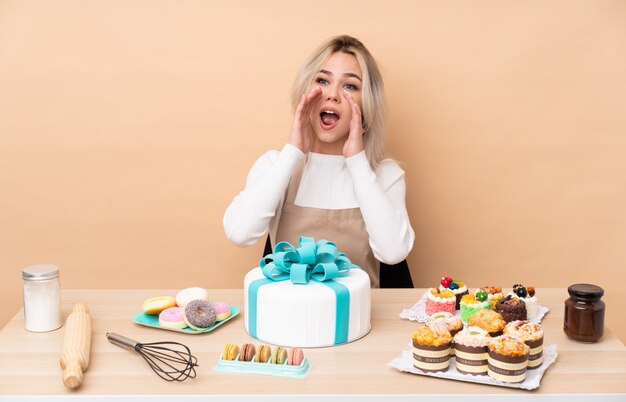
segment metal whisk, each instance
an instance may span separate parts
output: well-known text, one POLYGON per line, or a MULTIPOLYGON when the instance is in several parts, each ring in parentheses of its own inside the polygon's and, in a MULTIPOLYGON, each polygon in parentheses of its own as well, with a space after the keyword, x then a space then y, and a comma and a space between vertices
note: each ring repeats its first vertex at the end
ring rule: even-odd
POLYGON ((196 374, 195 367, 198 366, 196 357, 192 355, 190 349, 186 346, 177 342, 164 342, 142 343, 135 341, 115 333, 106 333, 107 338, 111 343, 133 349, 142 356, 157 375, 167 381, 183 381, 188 378, 195 378, 196 374))

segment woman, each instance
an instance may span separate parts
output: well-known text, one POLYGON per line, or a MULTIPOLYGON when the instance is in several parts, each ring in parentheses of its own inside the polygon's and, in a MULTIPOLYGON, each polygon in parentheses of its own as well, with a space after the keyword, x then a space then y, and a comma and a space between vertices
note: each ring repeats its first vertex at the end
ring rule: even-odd
POLYGON ((383 158, 383 138, 387 129, 382 78, 374 58, 359 40, 348 36, 338 36, 322 44, 301 67, 294 84, 292 102, 295 110, 290 136, 282 151, 269 151, 260 157, 249 172, 245 188, 232 202, 226 211, 223 222, 227 239, 240 246, 250 246, 269 231, 272 242, 287 241, 295 245, 300 236, 331 240, 356 264, 369 273, 372 287, 379 287, 379 262, 394 264, 404 260, 412 248, 414 236, 406 210, 404 172, 393 160, 383 158))

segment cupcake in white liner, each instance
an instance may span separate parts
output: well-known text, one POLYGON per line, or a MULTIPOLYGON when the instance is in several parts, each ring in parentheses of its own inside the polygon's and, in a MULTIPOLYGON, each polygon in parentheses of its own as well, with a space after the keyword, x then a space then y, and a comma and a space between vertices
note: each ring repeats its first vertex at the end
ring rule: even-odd
POLYGON ((456 367, 457 371, 463 374, 478 375, 487 375, 488 371, 488 349, 487 344, 491 338, 488 333, 484 329, 474 326, 470 326, 457 333, 454 337, 456 367))
POLYGON ((530 347, 528 362, 528 369, 535 369, 541 366, 543 362, 543 348, 544 332, 542 326, 539 324, 531 323, 527 321, 514 321, 507 324, 502 332, 506 335, 516 336, 524 341, 526 345, 530 347))

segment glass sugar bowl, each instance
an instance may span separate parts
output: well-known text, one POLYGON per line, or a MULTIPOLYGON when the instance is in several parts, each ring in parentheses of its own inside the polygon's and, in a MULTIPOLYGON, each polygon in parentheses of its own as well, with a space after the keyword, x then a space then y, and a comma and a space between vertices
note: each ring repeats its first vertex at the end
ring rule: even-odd
POLYGON ((55 265, 45 264, 39 264, 26 267, 22 270, 25 329, 32 332, 45 332, 57 329, 62 326, 61 317, 59 271, 59 267, 55 265))

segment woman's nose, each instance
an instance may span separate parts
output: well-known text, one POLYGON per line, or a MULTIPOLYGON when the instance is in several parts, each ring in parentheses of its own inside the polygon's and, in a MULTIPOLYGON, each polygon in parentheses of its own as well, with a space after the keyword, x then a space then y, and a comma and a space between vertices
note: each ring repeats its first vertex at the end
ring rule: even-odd
POLYGON ((338 102, 338 104, 341 100, 341 98, 339 95, 339 88, 334 85, 330 85, 326 87, 325 92, 325 97, 327 101, 331 101, 338 102))

